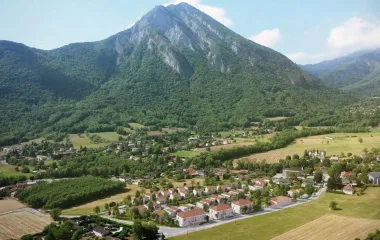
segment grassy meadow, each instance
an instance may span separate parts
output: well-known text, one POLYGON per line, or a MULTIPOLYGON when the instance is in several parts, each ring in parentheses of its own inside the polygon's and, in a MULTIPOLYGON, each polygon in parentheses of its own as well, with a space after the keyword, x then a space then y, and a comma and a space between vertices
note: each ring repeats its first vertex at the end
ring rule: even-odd
MULTIPOLYGON (((72 142, 75 149, 79 149, 81 147, 79 146, 90 148, 95 148, 108 145, 110 143, 105 142, 101 143, 92 143, 90 139, 84 134, 79 135, 77 134, 70 134, 69 137, 71 142, 72 142)), ((117 141, 120 135, 115 132, 101 132, 99 133, 89 133, 89 135, 97 135, 101 137, 103 139, 109 142, 112 142, 117 141)))
POLYGON ((371 219, 380 219, 380 192, 380 188, 368 188, 363 196, 354 196, 330 193, 326 193, 316 200, 297 206, 272 213, 253 217, 225 224, 208 229, 170 238, 174 240, 189 239, 204 240, 213 239, 211 240, 237 239, 241 240, 256 239, 271 239, 284 233, 310 222, 327 214, 335 214, 341 216, 355 217, 371 219), (334 212, 328 208, 331 201, 337 201, 339 210, 334 212))

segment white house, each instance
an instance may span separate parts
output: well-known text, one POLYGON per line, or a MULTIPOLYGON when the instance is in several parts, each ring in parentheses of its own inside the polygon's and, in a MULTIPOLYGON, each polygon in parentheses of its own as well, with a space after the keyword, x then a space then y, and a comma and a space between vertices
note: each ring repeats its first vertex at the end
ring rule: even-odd
POLYGON ((204 188, 206 189, 204 190, 206 194, 211 194, 215 193, 217 189, 215 188, 217 187, 212 186, 208 186, 204 188))
POLYGON ((282 196, 277 196, 279 197, 274 197, 271 199, 271 203, 272 203, 271 207, 275 208, 278 207, 282 207, 292 204, 292 199, 288 197, 282 196))
POLYGON ((295 196, 299 195, 299 194, 302 189, 292 189, 288 191, 287 192, 288 196, 292 198, 295 194, 295 196))
POLYGON ((110 232, 110 231, 102 227, 98 226, 93 229, 93 233, 96 235, 94 236, 103 237, 109 234, 110 232))
POLYGON ((242 209, 245 207, 249 208, 250 206, 252 209, 253 205, 253 202, 249 200, 245 199, 241 199, 239 200, 234 202, 233 201, 231 205, 233 212, 234 212, 238 214, 242 214, 243 213, 242 209))
POLYGON ((197 208, 195 209, 184 212, 178 212, 176 218, 180 227, 184 227, 193 225, 197 225, 201 223, 206 221, 206 213, 202 210, 204 209, 197 208))
POLYGON ((195 188, 194 190, 193 188, 193 195, 196 196, 201 196, 203 191, 204 190, 200 189, 195 188))
POLYGON ((201 199, 200 201, 196 203, 196 206, 200 208, 202 208, 206 205, 209 206, 212 201, 211 199, 201 199))
POLYGON ((231 217, 233 214, 232 209, 229 205, 225 204, 221 204, 216 206, 211 207, 209 213, 210 211, 210 217, 213 219, 223 219, 227 217, 231 217))
POLYGON ((343 192, 348 195, 353 195, 355 191, 354 187, 350 185, 347 185, 343 187, 343 192))
POLYGON ((369 181, 373 184, 380 185, 380 172, 370 172, 368 175, 368 177, 369 181))

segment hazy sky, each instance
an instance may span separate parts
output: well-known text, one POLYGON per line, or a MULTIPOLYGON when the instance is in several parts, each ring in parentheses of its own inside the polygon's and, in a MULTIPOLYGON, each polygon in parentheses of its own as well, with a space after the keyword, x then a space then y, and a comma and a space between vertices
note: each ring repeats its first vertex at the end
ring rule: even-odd
MULTIPOLYGON (((286 55, 297 63, 312 63, 342 55, 364 48, 370 48, 380 46, 380 0, 298 0, 183 0, 213 17, 234 31, 245 37, 264 45, 268 46, 286 55)), ((9 40, 23 43, 29 46, 44 49, 53 49, 74 42, 94 41, 103 39, 127 28, 156 5, 175 4, 183 1, 170 0, 84 0, 0 0, 0 40, 9 40)))

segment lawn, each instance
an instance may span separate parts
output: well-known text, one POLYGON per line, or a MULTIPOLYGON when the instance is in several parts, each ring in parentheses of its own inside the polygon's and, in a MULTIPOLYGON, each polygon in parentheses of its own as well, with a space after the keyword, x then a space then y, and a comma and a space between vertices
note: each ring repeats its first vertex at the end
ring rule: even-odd
POLYGON ((228 239, 270 239, 301 226, 326 214, 334 214, 344 216, 374 219, 380 219, 380 192, 380 188, 368 188, 365 195, 359 196, 352 196, 330 193, 326 193, 318 199, 311 202, 272 213, 258 216, 218 226, 208 229, 188 234, 188 236, 184 235, 171 238, 176 240, 185 239, 194 239, 198 240, 207 239, 219 240, 228 239), (338 206, 341 210, 333 211, 329 209, 329 203, 333 200, 337 202, 338 206))
MULTIPOLYGON (((0 165, 0 174, 4 175, 5 176, 20 176, 25 175, 23 176, 29 177, 35 174, 31 173, 25 173, 19 172, 15 170, 16 166, 15 165, 1 164, 0 165)), ((21 169, 21 167, 18 168, 21 169)))
MULTIPOLYGON (((105 142, 101 143, 92 143, 88 137, 84 134, 79 135, 77 134, 70 134, 69 136, 70 138, 71 143, 72 142, 75 149, 79 149, 81 147, 79 146, 90 148, 95 148, 108 145, 110 143, 105 142)), ((120 135, 115 132, 101 132, 99 133, 88 133, 91 135, 97 135, 109 142, 112 142, 117 141, 120 135)))
POLYGON ((175 153, 174 153, 177 157, 186 158, 193 157, 198 155, 201 153, 198 151, 179 151, 175 153))
POLYGON ((97 200, 89 203, 78 206, 68 209, 63 210, 62 214, 69 215, 73 215, 92 214, 93 212, 93 208, 98 205, 101 209, 101 211, 104 211, 104 207, 105 203, 115 202, 119 203, 123 201, 123 199, 129 195, 134 196, 136 191, 140 189, 141 188, 136 185, 128 185, 125 191, 125 192, 118 194, 102 199, 97 200))
POLYGON ((373 131, 366 133, 338 133, 323 135, 314 136, 310 137, 297 139, 294 143, 285 148, 275 150, 264 153, 254 154, 247 157, 248 159, 260 161, 265 159, 268 162, 276 162, 281 159, 289 155, 297 154, 302 155, 305 149, 312 150, 323 150, 327 152, 327 155, 339 155, 343 152, 344 154, 351 153, 355 155, 359 155, 363 153, 363 149, 367 148, 369 150, 374 147, 380 147, 380 131, 373 131), (363 143, 359 143, 359 138, 363 139, 363 143), (326 137, 333 138, 331 139, 326 139, 326 137))
POLYGON ((130 126, 134 129, 144 128, 147 127, 143 125, 138 123, 129 123, 130 126))

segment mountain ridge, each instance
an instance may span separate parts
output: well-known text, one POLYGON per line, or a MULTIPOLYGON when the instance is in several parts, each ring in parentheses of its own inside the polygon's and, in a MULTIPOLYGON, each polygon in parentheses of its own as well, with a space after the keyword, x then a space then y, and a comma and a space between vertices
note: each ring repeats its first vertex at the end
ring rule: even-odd
POLYGON ((157 6, 145 15, 130 28, 115 34, 101 41, 71 44, 52 50, 40 50, 24 46, 24 52, 18 52, 18 45, 0 41, 0 92, 7 93, 7 98, 0 96, 0 102, 4 113, 0 120, 9 123, 0 127, 0 138, 7 142, 16 141, 54 132, 69 133, 112 131, 118 126, 125 126, 130 122, 140 122, 150 126, 161 125, 179 126, 193 128, 198 131, 216 131, 237 126, 248 126, 250 122, 270 116, 293 116, 300 122, 315 114, 323 115, 335 110, 335 106, 329 106, 331 100, 335 102, 337 108, 349 100, 338 91, 329 89, 318 79, 304 73, 301 69, 282 54, 244 38, 202 12, 188 4, 157 6), (32 131, 28 130, 33 125, 32 131))

